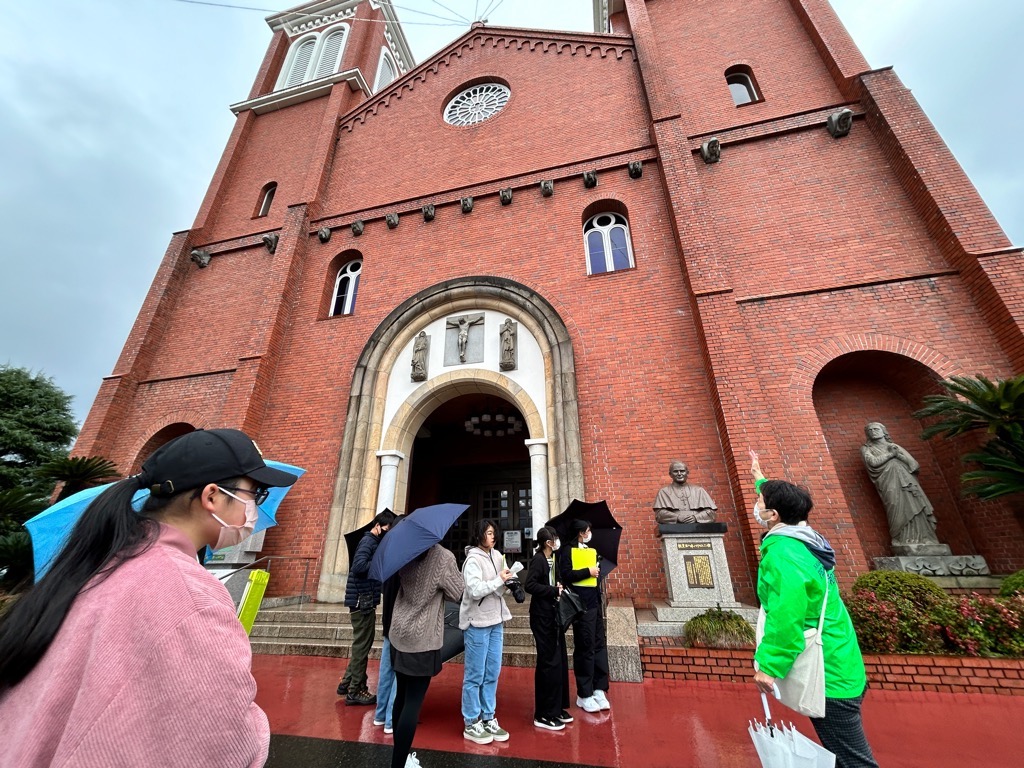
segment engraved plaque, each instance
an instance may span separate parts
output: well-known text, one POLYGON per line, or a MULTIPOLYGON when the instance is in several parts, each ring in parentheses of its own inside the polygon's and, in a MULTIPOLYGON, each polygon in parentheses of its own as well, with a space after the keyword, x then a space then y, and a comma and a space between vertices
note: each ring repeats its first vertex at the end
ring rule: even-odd
POLYGON ((694 541, 682 540, 677 542, 677 550, 712 550, 712 545, 710 541, 694 541))
POLYGON ((687 584, 689 588, 706 588, 713 589, 715 585, 713 575, 711 564, 711 559, 709 555, 684 555, 683 559, 686 572, 687 584))

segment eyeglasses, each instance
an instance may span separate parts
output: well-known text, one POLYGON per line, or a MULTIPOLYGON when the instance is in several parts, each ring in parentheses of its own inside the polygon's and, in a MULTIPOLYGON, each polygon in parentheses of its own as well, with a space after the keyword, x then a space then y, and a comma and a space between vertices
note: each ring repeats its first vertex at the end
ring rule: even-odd
POLYGON ((269 497, 269 488, 259 488, 253 489, 240 487, 222 486, 217 485, 221 490, 226 491, 243 492, 253 494, 254 500, 257 506, 262 505, 269 497))

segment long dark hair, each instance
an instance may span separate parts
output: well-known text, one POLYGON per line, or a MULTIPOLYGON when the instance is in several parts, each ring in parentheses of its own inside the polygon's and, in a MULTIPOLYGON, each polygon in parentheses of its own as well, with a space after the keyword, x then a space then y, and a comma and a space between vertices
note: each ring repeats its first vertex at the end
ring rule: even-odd
POLYGON ((156 540, 159 528, 152 515, 165 509, 178 495, 167 497, 149 496, 139 513, 132 507, 132 498, 141 487, 140 479, 136 475, 116 483, 96 497, 84 511, 49 571, 0 618, 0 692, 21 682, 35 667, 51 645, 77 596, 95 576, 101 581, 124 562, 146 551, 156 540))

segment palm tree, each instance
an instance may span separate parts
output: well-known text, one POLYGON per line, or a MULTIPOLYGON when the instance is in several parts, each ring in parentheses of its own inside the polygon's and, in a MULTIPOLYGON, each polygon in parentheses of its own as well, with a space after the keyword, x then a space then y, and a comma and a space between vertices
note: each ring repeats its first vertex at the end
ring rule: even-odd
POLYGON ((1015 377, 994 383, 985 377, 953 377, 942 383, 948 394, 925 396, 925 407, 914 414, 916 418, 937 418, 935 422, 924 430, 922 438, 927 439, 940 434, 948 438, 984 430, 990 439, 979 450, 965 454, 961 460, 978 464, 980 468, 962 474, 965 494, 987 500, 1024 492, 1024 373, 1015 377))
POLYGON ((61 500, 80 491, 120 477, 115 464, 103 457, 93 456, 91 457, 65 457, 52 460, 39 467, 36 472, 39 477, 64 484, 57 501, 61 500))

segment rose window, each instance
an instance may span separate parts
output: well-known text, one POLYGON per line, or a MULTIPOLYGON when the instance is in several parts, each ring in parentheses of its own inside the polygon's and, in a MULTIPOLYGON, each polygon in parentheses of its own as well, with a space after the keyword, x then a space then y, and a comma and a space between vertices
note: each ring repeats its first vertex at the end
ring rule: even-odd
POLYGON ((454 97, 448 104, 444 111, 445 122, 455 126, 467 126, 482 122, 494 116, 506 105, 510 97, 511 93, 509 88, 498 83, 484 83, 467 88, 454 97))

